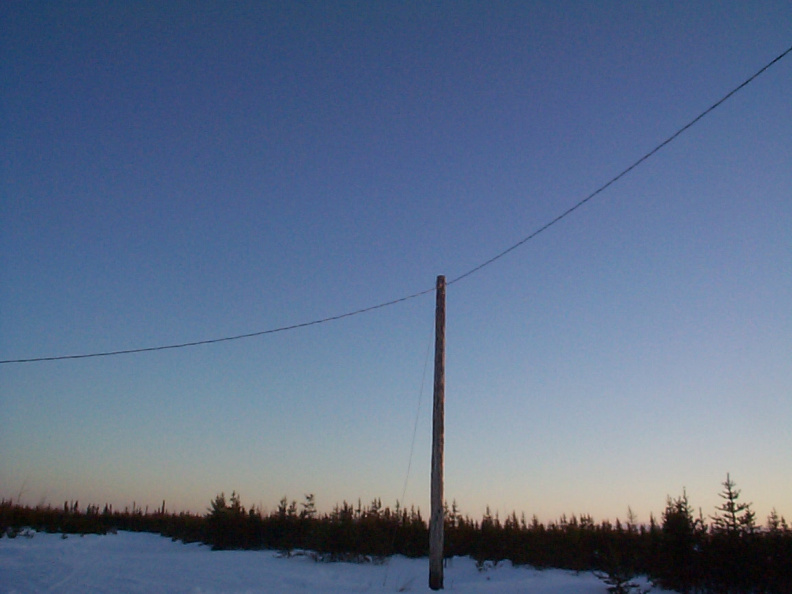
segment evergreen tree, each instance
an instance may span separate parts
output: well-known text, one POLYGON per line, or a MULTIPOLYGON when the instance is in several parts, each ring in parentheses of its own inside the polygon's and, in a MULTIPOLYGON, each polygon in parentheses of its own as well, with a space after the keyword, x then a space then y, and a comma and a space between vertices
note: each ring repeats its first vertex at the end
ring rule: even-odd
POLYGON ((723 500, 722 504, 715 509, 719 512, 712 517, 713 522, 712 531, 717 534, 722 534, 732 537, 736 537, 753 533, 755 529, 755 514, 751 509, 751 503, 738 502, 741 491, 735 488, 736 483, 730 479, 730 475, 727 472, 727 478, 722 484, 724 488, 719 495, 723 500))
POLYGON ((207 536, 214 549, 242 548, 250 545, 245 529, 245 511, 241 504, 240 496, 233 491, 230 499, 227 503, 224 493, 217 495, 210 505, 209 513, 206 517, 207 523, 207 536))
POLYGON ((764 561, 753 541, 755 530, 755 515, 749 503, 739 501, 740 493, 728 474, 723 484, 723 490, 719 495, 723 501, 716 509, 717 513, 712 518, 712 537, 710 543, 710 570, 707 582, 712 588, 720 592, 751 592, 758 583, 764 579, 762 568, 764 561))
POLYGON ((315 498, 314 494, 305 494, 305 501, 301 505, 303 509, 300 512, 300 519, 311 519, 316 515, 316 511, 315 498))
POLYGON ((683 495, 675 499, 668 497, 665 511, 663 512, 661 534, 659 546, 659 562, 654 571, 657 581, 661 586, 684 593, 690 592, 695 588, 700 576, 699 544, 697 540, 697 526, 685 489, 683 495))
POLYGON ((792 532, 783 517, 778 515, 774 507, 767 519, 767 530, 763 541, 763 556, 767 562, 764 570, 766 591, 771 592, 792 592, 792 532))

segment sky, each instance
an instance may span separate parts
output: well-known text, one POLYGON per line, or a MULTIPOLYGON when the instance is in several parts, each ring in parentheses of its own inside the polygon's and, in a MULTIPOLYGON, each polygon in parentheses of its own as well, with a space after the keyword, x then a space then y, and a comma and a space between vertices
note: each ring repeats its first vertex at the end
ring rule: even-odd
MULTIPOLYGON (((394 305, 308 327, 222 343, 118 356, 0 365, 0 496, 34 504, 70 501, 203 512, 216 493, 238 491, 244 504, 272 510, 282 496, 299 501, 310 492, 325 512, 344 500, 420 506, 428 517, 435 278, 457 279, 526 237, 608 182, 791 46, 792 6, 787 2, 180 2, 4 2, 0 8, 0 355, 1 361, 143 348, 227 337, 321 320, 427 291, 394 305)), ((524 512, 546 522, 565 514, 590 514, 595 519, 660 516, 667 500, 686 491, 693 507, 711 515, 728 472, 762 523, 773 507, 792 521, 792 310, 792 56, 787 56, 660 151, 565 218, 508 254, 447 287, 445 496, 467 514, 524 512)))

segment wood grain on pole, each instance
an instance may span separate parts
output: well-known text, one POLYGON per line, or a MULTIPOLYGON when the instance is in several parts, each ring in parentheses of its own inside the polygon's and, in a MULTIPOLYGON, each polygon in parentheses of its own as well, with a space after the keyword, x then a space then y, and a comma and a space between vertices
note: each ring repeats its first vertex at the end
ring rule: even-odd
POLYGON ((436 287, 435 348, 432 457, 431 462, 431 501, 430 532, 430 564, 429 587, 433 590, 443 589, 444 503, 443 487, 444 421, 445 314, 445 276, 438 276, 436 287))

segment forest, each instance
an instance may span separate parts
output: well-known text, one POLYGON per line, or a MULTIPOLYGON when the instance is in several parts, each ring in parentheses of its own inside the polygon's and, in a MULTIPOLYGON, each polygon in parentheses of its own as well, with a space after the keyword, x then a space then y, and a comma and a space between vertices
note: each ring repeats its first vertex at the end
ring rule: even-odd
MULTIPOLYGON (((638 524, 629 509, 626 521, 594 521, 589 515, 564 516, 547 524, 514 512, 502 518, 488 509, 479 521, 460 513, 455 503, 445 507, 445 557, 471 556, 482 569, 506 559, 517 565, 596 572, 614 593, 639 591, 630 580, 637 575, 647 575, 657 586, 684 593, 792 593, 792 528, 774 509, 763 524, 757 521, 750 503, 742 501, 735 483, 727 474, 720 493, 721 503, 710 516, 695 512, 685 493, 669 498, 659 520, 652 515, 648 524, 638 524)), ((27 506, 4 499, 0 503, 0 537, 16 538, 31 530, 71 534, 106 533, 121 530, 157 533, 186 543, 201 542, 215 549, 268 549, 281 551, 283 555, 307 554, 318 562, 344 561, 381 564, 391 555, 428 556, 428 526, 419 509, 383 506, 379 498, 367 504, 342 502, 327 513, 318 513, 314 495, 308 494, 301 503, 284 497, 271 512, 244 507, 237 492, 215 496, 204 514, 166 512, 165 505, 154 511, 134 506, 121 511, 94 505, 81 508, 78 502, 65 502, 63 507, 27 506)))

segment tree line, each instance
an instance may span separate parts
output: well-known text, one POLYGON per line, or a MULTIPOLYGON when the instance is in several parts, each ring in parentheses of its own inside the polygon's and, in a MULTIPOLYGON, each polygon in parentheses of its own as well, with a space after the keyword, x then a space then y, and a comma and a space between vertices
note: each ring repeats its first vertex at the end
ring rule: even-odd
MULTIPOLYGON (((454 501, 445 511, 445 557, 470 556, 483 568, 507 559, 516 565, 598 572, 616 593, 633 591, 632 577, 646 574, 657 586, 685 593, 792 593, 792 528, 773 510, 763 526, 758 523, 750 503, 743 502, 734 482, 728 474, 720 494, 721 502, 712 515, 696 514, 684 491, 679 497, 669 497, 659 521, 652 515, 648 524, 638 524, 630 510, 626 521, 594 521, 589 515, 562 517, 547 524, 512 513, 503 518, 487 509, 480 521, 461 514, 454 501)), ((0 501, 0 535, 15 537, 23 528, 60 533, 104 533, 120 530, 155 532, 186 543, 200 542, 218 549, 272 549, 290 555, 298 551, 320 561, 380 562, 395 554, 418 558, 428 555, 428 527, 419 508, 387 507, 377 498, 367 505, 344 502, 327 513, 318 513, 314 496, 309 493, 300 504, 284 497, 273 511, 267 513, 255 507, 245 508, 236 492, 229 497, 219 493, 211 502, 205 514, 167 513, 164 506, 152 511, 135 506, 121 511, 90 505, 83 510, 77 502, 66 502, 62 508, 21 506, 9 500, 0 501)))

